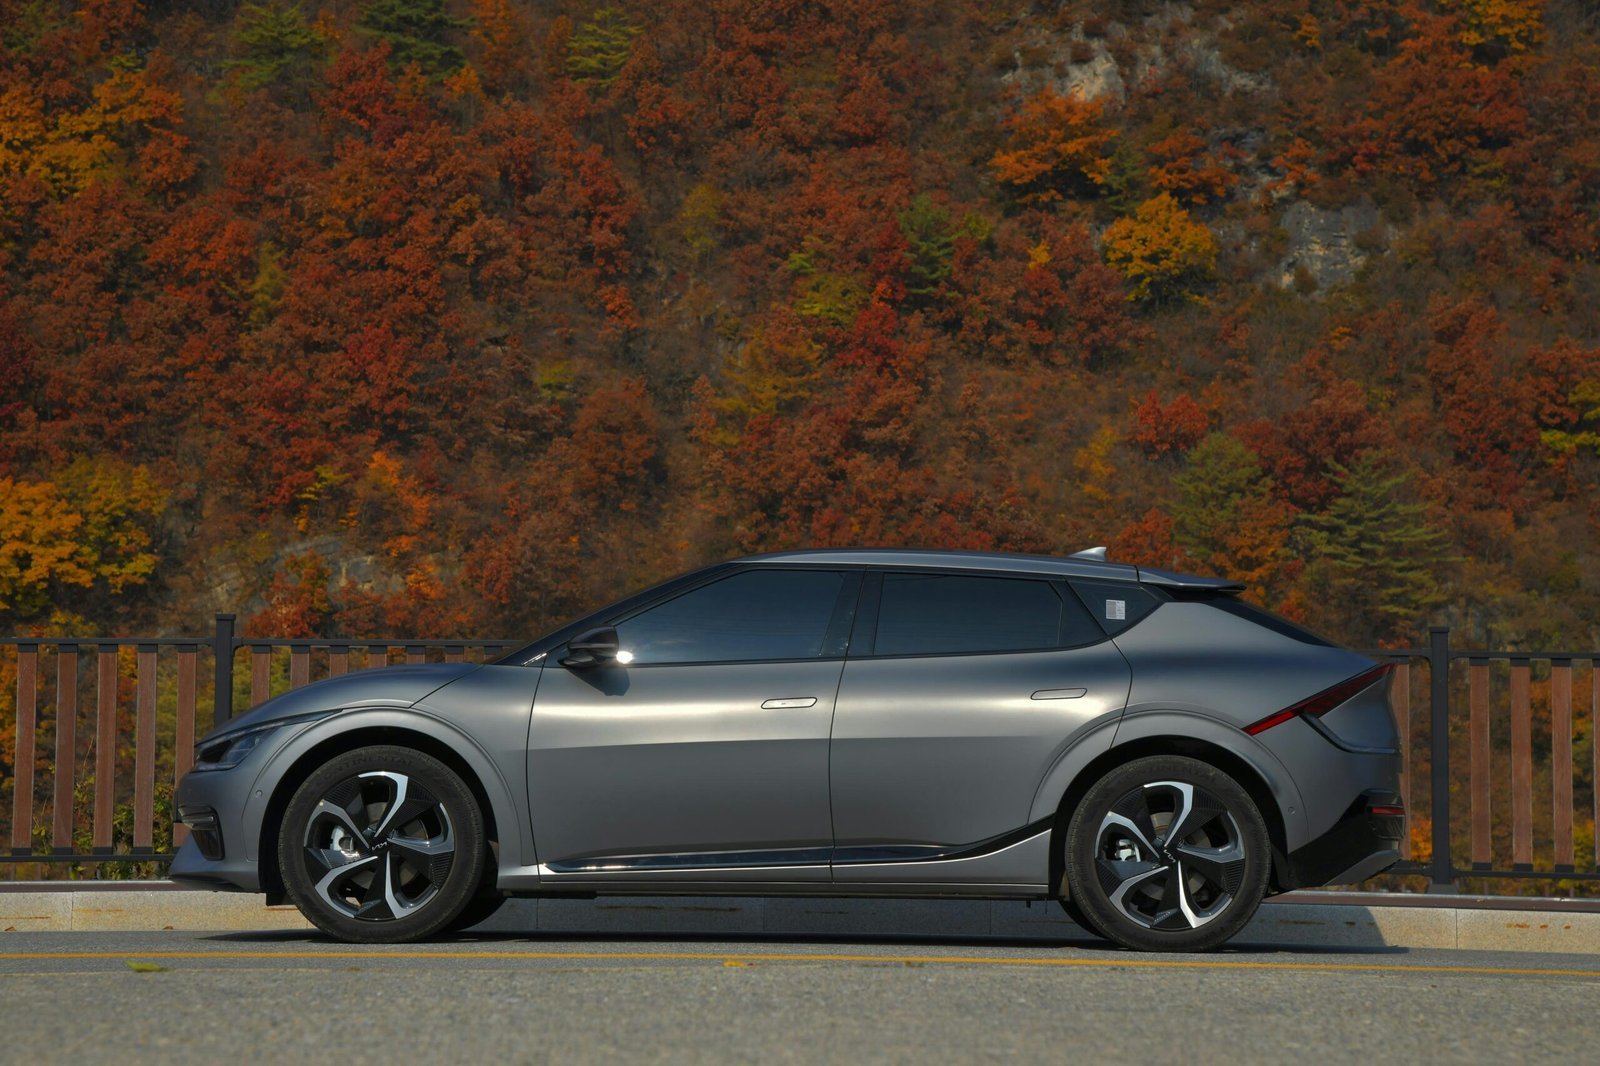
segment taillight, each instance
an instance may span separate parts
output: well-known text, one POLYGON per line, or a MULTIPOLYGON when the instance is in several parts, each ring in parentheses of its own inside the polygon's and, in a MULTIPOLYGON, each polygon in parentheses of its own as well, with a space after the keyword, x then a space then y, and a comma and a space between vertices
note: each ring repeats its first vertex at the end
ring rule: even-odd
POLYGON ((1354 676, 1282 710, 1273 713, 1245 727, 1244 732, 1249 735, 1256 735, 1298 716, 1320 717, 1339 706, 1380 679, 1388 675, 1394 668, 1394 663, 1384 663, 1354 676))

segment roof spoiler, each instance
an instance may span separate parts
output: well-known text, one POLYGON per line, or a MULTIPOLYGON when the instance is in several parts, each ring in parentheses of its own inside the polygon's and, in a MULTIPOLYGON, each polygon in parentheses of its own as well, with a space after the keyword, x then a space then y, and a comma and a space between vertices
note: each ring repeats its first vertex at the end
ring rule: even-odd
POLYGON ((1245 592, 1246 584, 1224 578, 1192 575, 1142 567, 1137 567, 1138 580, 1142 583, 1174 590, 1236 595, 1245 592))

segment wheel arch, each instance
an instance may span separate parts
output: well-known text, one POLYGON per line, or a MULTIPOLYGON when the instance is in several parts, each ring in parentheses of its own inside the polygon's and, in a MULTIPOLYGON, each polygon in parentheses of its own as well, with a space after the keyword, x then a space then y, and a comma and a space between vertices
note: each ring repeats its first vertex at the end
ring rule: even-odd
POLYGON ((1144 736, 1117 744, 1093 758, 1073 774, 1058 802, 1052 824, 1049 857, 1048 885, 1053 896, 1061 896, 1065 872, 1064 842, 1071 815, 1090 788, 1109 772, 1136 759, 1158 755, 1173 755, 1189 757, 1216 767, 1237 781, 1252 798, 1265 821, 1271 846, 1272 868, 1269 891, 1282 891, 1289 882, 1288 847, 1288 830, 1280 803, 1260 770, 1235 752, 1206 739, 1180 734, 1157 734, 1144 736))
POLYGON ((285 888, 279 866, 277 841, 287 807, 302 783, 319 767, 342 754, 362 748, 381 745, 391 745, 409 748, 437 759, 462 778, 472 792, 483 814, 486 836, 492 850, 486 867, 493 875, 502 839, 499 806, 485 786, 483 777, 467 758, 445 741, 424 731, 397 725, 376 724, 362 726, 326 737, 297 755, 275 782, 263 812, 257 840, 261 891, 267 894, 269 905, 285 899, 285 888))

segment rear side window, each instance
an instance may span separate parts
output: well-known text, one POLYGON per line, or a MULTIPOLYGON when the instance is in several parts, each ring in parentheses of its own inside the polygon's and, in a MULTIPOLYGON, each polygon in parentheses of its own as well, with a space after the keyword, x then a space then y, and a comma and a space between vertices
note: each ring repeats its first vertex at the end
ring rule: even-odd
POLYGON ((873 652, 879 655, 953 654, 1047 649, 1099 640, 1102 634, 1077 603, 1068 603, 1048 581, 957 575, 892 573, 884 575, 873 652))
POLYGON ((845 585, 843 575, 832 571, 754 570, 741 572, 683 594, 618 623, 619 646, 632 654, 632 662, 640 664, 801 659, 820 656, 835 606, 845 585))

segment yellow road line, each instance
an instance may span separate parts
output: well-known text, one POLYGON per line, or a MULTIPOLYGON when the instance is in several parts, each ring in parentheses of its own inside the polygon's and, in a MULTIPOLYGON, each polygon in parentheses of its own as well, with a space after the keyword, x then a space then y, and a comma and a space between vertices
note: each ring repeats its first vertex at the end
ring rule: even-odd
POLYGON ((1600 970, 1365 963, 1261 962, 1231 960, 1182 960, 1139 958, 1049 958, 875 955, 834 953, 790 954, 651 952, 432 951, 413 950, 219 951, 45 952, 0 952, 0 960, 167 959, 412 959, 647 961, 835 962, 1078 967, 1208 969, 1439 973, 1541 976, 1570 976, 1600 978, 1600 970))

